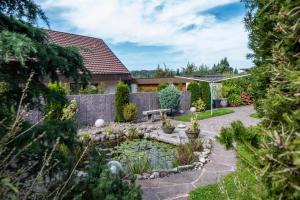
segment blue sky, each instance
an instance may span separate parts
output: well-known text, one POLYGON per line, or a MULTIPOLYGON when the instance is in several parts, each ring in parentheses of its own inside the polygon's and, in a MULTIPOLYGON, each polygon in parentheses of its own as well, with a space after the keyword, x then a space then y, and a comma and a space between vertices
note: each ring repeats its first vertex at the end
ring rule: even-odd
POLYGON ((247 47, 248 39, 248 35, 244 28, 243 19, 246 11, 242 3, 236 0, 125 0, 38 0, 37 2, 41 5, 49 19, 50 23, 52 29, 60 31, 68 32, 102 38, 128 68, 130 70, 151 69, 155 69, 159 63, 161 66, 164 62, 169 68, 175 69, 184 66, 189 62, 193 62, 197 65, 204 64, 211 65, 218 62, 222 57, 227 57, 230 63, 233 67, 242 68, 249 67, 253 64, 246 58, 246 54, 251 52, 247 47))

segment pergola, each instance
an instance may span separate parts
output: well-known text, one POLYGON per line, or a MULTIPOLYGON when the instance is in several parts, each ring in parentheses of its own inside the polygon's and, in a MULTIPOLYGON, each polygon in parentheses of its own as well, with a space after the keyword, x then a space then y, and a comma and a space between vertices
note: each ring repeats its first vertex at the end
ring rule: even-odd
POLYGON ((178 76, 176 76, 174 77, 180 78, 187 79, 195 81, 204 82, 208 82, 210 86, 211 100, 211 107, 210 112, 211 110, 211 115, 213 115, 213 96, 212 98, 213 90, 213 85, 216 83, 221 83, 223 81, 239 78, 244 77, 250 76, 252 74, 244 74, 246 75, 241 75, 225 78, 224 77, 218 78, 218 76, 206 76, 206 79, 204 79, 200 77, 195 76, 195 77, 178 76))

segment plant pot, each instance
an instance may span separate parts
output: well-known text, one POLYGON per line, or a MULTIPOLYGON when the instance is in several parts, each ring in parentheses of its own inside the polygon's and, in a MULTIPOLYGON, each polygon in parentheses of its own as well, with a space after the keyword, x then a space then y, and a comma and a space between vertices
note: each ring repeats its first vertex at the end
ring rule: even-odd
POLYGON ((186 130, 186 133, 189 139, 190 140, 194 140, 198 138, 199 136, 199 134, 200 130, 196 131, 197 132, 192 132, 188 130, 186 130))
POLYGON ((227 98, 222 98, 220 102, 221 107, 227 107, 228 106, 228 102, 227 98))
POLYGON ((173 133, 173 132, 175 128, 176 127, 168 127, 162 126, 162 128, 163 132, 169 134, 173 133))
POLYGON ((222 106, 221 105, 221 101, 223 100, 219 99, 213 99, 213 107, 216 108, 221 108, 222 106))

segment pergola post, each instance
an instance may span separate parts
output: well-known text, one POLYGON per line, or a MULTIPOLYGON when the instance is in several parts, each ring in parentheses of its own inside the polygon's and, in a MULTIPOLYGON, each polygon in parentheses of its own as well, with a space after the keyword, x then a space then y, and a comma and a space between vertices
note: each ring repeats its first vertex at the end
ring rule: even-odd
POLYGON ((211 102, 211 117, 213 114, 213 95, 212 94, 213 90, 213 86, 214 82, 212 80, 210 83, 210 92, 211 98, 210 96, 211 102))

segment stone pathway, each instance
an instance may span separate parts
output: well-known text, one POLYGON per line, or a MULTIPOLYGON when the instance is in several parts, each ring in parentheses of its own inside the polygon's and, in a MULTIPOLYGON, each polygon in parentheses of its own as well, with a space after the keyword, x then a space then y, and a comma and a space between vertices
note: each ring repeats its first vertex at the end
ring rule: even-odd
MULTIPOLYGON (((152 179, 142 180, 138 180, 137 183, 141 185, 143 190, 143 200, 160 200, 164 199, 175 200, 182 200, 188 198, 188 193, 197 187, 202 186, 216 182, 227 174, 235 170, 235 165, 236 161, 235 152, 232 150, 225 150, 223 146, 214 141, 213 144, 212 152, 210 156, 210 162, 205 165, 203 169, 199 170, 187 171, 162 178, 151 180, 152 179)), ((213 137, 217 135, 220 131, 221 127, 228 127, 232 121, 241 120, 246 126, 255 125, 260 121, 249 116, 250 114, 255 112, 252 106, 242 106, 244 107, 232 108, 236 111, 231 114, 212 118, 200 121, 201 130, 205 130, 206 136, 213 137)))

